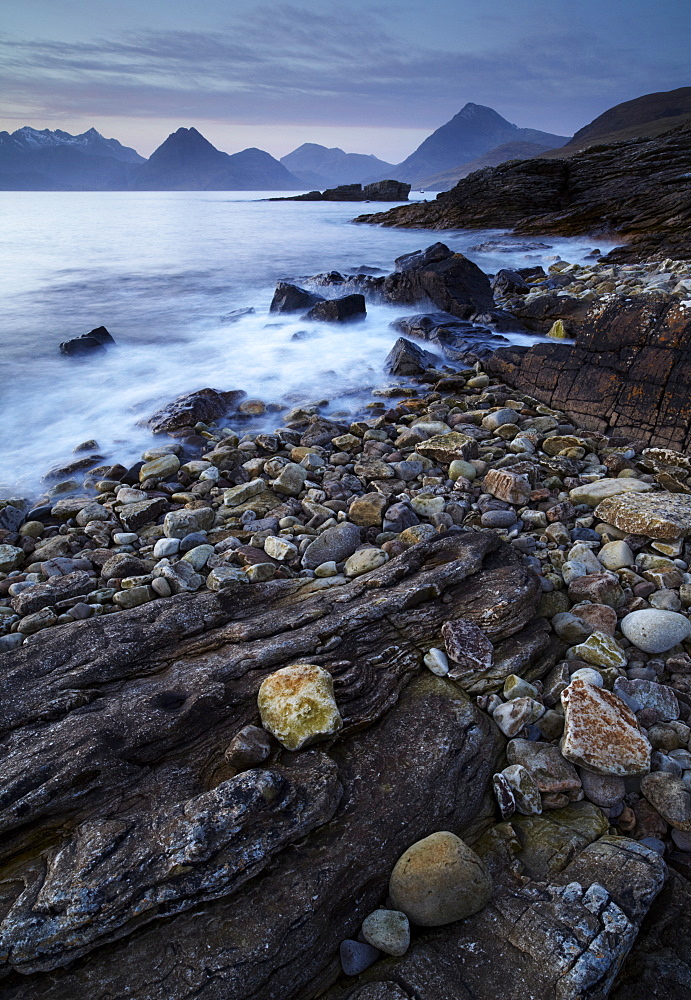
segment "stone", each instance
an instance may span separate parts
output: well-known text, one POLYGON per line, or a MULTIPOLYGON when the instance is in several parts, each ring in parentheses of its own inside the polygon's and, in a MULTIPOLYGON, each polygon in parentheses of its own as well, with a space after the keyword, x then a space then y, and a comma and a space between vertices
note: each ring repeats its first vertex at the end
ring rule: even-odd
POLYGON ((30 635, 56 624, 58 619, 54 610, 49 607, 45 607, 40 610, 24 617, 18 623, 17 630, 23 635, 30 635))
POLYGON ((626 790, 624 779, 618 776, 597 774, 585 768, 580 768, 580 777, 585 797, 602 808, 612 808, 623 800, 626 790))
POLYGON ((571 612, 561 612, 554 615, 551 621, 552 628, 558 636, 566 642, 571 643, 579 643, 585 640, 592 632, 591 626, 584 621, 578 616, 571 612))
POLYGON ((581 782, 574 766, 564 758, 557 746, 547 743, 517 738, 510 741, 506 747, 507 759, 510 764, 520 764, 529 772, 535 781, 540 792, 546 794, 577 791, 581 786, 581 782))
POLYGON ((585 667, 575 670, 571 676, 571 680, 580 679, 596 687, 604 687, 604 679, 602 673, 601 673, 593 667, 585 667))
POLYGON ((577 678, 560 694, 565 713, 565 727, 561 745, 561 752, 567 760, 600 774, 620 776, 644 774, 650 770, 651 745, 640 731, 635 715, 615 694, 603 688, 599 688, 577 678))
POLYGON ((298 549, 293 543, 279 536, 269 535, 264 542, 264 550, 268 556, 279 561, 293 560, 298 554, 298 549))
POLYGON ((242 391, 234 390, 223 392, 210 388, 206 388, 178 397, 156 412, 148 419, 147 424, 154 434, 163 433, 183 427, 193 426, 200 421, 206 423, 216 420, 233 410, 245 395, 242 391))
POLYGON ((128 588, 114 594, 112 602, 122 608, 135 608, 154 599, 157 593, 148 585, 128 588))
MULTIPOLYGON (((630 478, 618 479, 611 479, 605 478, 576 487, 569 492, 570 500, 577 504, 587 504, 596 509, 601 502, 610 498, 629 493, 643 493, 652 490, 651 484, 630 478)), ((618 527, 612 519, 608 516, 596 511, 596 516, 618 527)), ((629 497, 629 502, 638 503, 638 497, 632 501, 629 497)))
POLYGON ((213 569, 206 578, 206 584, 209 590, 215 592, 220 591, 238 584, 248 584, 249 580, 244 571, 238 567, 234 566, 220 566, 213 569))
POLYGON ((522 697, 530 697, 534 699, 538 699, 540 693, 537 687, 516 674, 509 674, 504 681, 503 690, 503 696, 506 701, 522 697))
POLYGON ((60 352, 65 355, 78 357, 104 353, 107 347, 116 343, 105 327, 101 326, 88 333, 69 340, 60 344, 60 352))
POLYGON ((482 514, 481 519, 481 526, 489 528, 508 528, 516 523, 516 515, 514 511, 500 510, 491 510, 482 514))
POLYGON ((165 515, 163 526, 165 537, 181 539, 194 532, 207 530, 212 527, 215 519, 215 513, 212 507, 205 507, 192 510, 185 510, 171 511, 165 515))
POLYGON ((647 800, 668 823, 676 829, 686 833, 691 833, 691 790, 682 779, 664 771, 657 771, 645 775, 641 780, 641 791, 647 800))
POLYGON ((263 726, 289 750, 297 750, 314 741, 334 735, 341 729, 343 724, 334 696, 333 680, 327 670, 317 665, 306 663, 298 663, 283 668, 266 677, 260 687, 257 701, 263 726))
POLYGON ((269 734, 262 728, 252 725, 247 725, 240 730, 231 741, 224 754, 225 760, 236 774, 257 766, 267 760, 271 753, 272 746, 269 734))
POLYGON ((490 469, 484 478, 483 483, 484 490, 502 501, 518 505, 527 503, 530 496, 531 486, 527 475, 515 473, 505 469, 490 469))
POLYGON ((604 544, 598 553, 599 560, 606 569, 615 571, 621 568, 634 566, 635 558, 628 544, 622 540, 617 540, 604 544))
POLYGON ((193 566, 182 558, 170 566, 162 562, 158 563, 153 572, 154 577, 165 579, 169 585, 173 594, 177 594, 197 591, 204 584, 204 578, 196 572, 193 566))
POLYGON ((596 508, 595 515, 601 519, 630 534, 644 535, 658 540, 671 540, 691 535, 691 495, 678 493, 656 492, 642 497, 633 497, 621 496, 605 501, 596 508))
POLYGON ((339 563, 351 556, 361 542, 360 528, 349 522, 342 522, 325 530, 312 541, 306 548, 302 558, 302 566, 307 569, 314 569, 322 563, 332 561, 339 563))
POLYGON ((360 527, 378 527, 382 525, 383 516, 387 503, 386 498, 378 493, 368 493, 351 501, 348 511, 348 517, 351 522, 360 527))
POLYGON ((403 337, 399 337, 384 361, 384 370, 390 374, 400 376, 412 376, 424 374, 428 369, 437 367, 441 362, 439 356, 427 351, 403 337))
POLYGON ((691 635, 691 623, 685 615, 675 612, 653 609, 644 609, 627 614, 621 622, 621 629, 624 635, 633 645, 647 653, 660 653, 668 651, 691 635))
POLYGON ((318 301, 302 318, 306 320, 328 322, 349 323, 363 320, 366 315, 366 308, 364 295, 358 293, 354 293, 341 298, 318 301))
POLYGON ((535 780, 525 767, 520 764, 511 764, 501 772, 510 785, 514 798, 516 812, 525 815, 536 815, 542 813, 542 802, 539 789, 535 780))
POLYGON ((418 543, 431 540, 437 533, 435 528, 431 525, 427 524, 415 524, 401 532, 400 536, 400 540, 406 547, 418 544, 418 543))
POLYGON ((295 463, 289 463, 284 466, 279 475, 272 483, 273 489, 278 493, 289 496, 298 496, 303 489, 305 480, 307 477, 307 470, 295 463))
POLYGON ((459 838, 449 831, 439 831, 413 844, 397 861, 389 881, 389 895, 394 908, 403 912, 412 923, 425 927, 441 926, 468 917, 482 909, 491 898, 493 886, 491 877, 479 857, 459 838))
POLYGON ((646 726, 649 727, 657 722, 673 721, 679 718, 679 703, 673 689, 667 685, 660 684, 653 681, 636 678, 630 679, 619 677, 615 682, 613 688, 614 693, 634 712, 646 710, 646 726))
POLYGON ((431 648, 423 658, 423 662, 431 672, 437 676, 446 676, 449 672, 449 663, 446 654, 441 650, 437 648, 431 648))
POLYGON ((0 572, 9 573, 21 564, 24 557, 24 551, 22 548, 8 544, 0 544, 0 572))
POLYGON ((615 609, 621 607, 625 599, 624 593, 616 576, 607 572, 597 574, 593 573, 582 576, 571 581, 568 586, 569 597, 575 603, 587 600, 597 604, 605 604, 615 609))
POLYGON ((532 698, 528 697, 521 697, 501 704, 492 712, 492 717, 506 737, 510 738, 514 736, 524 728, 537 720, 545 711, 544 706, 532 698))
POLYGON ((615 609, 605 604, 593 603, 589 602, 574 604, 571 609, 571 613, 575 615, 593 630, 603 632, 608 635, 614 636, 618 620, 615 609))
POLYGON ((93 578, 89 576, 87 572, 79 570, 60 576, 53 576, 47 582, 34 585, 11 598, 11 605, 16 612, 23 616, 32 614, 63 601, 83 596, 93 589, 93 578))
POLYGON ((155 559, 159 559, 175 555, 180 551, 180 539, 165 537, 160 539, 154 544, 153 555, 155 559))
POLYGON ((372 965, 380 957, 381 951, 367 943, 345 938, 340 944, 340 957, 342 969, 345 975, 352 976, 359 975, 372 965))
POLYGON ((622 667, 626 665, 627 661, 626 655, 614 638, 601 631, 594 631, 585 641, 570 648, 569 655, 582 660, 594 666, 611 667, 622 667))
POLYGON ((492 643, 481 630, 472 622, 460 619, 446 621, 441 629, 445 644, 447 656, 454 662, 450 669, 450 676, 454 678, 460 675, 489 668, 492 663, 494 648, 492 643))
POLYGON ((473 482, 477 476, 477 469, 470 462, 460 459, 455 459, 450 463, 448 473, 451 480, 455 482, 460 478, 466 479, 470 482, 473 482))
POLYGON ((167 454, 143 464, 139 471, 139 481, 143 483, 146 479, 167 480, 174 476, 180 467, 180 459, 174 454, 167 454))
POLYGON ((254 498, 267 489, 267 484, 263 479, 257 478, 228 489, 224 490, 223 499, 224 505, 232 508, 240 506, 254 498))
POLYGON ((356 577, 378 568, 388 561, 389 556, 385 552, 378 548, 366 548, 358 550, 346 560, 344 570, 346 577, 356 577))
POLYGON ((368 944, 386 954, 397 956, 405 954, 410 944, 410 926, 408 918, 401 910, 379 909, 374 911, 365 918, 362 925, 362 933, 368 944))
POLYGON ((121 523, 128 531, 135 532, 140 528, 155 521, 168 510, 168 503, 164 498, 160 497, 153 498, 127 504, 118 509, 117 516, 121 523))
POLYGON ((507 820, 516 812, 516 802, 513 789, 510 783, 502 771, 494 774, 492 781, 494 794, 502 820, 507 820))
POLYGON ((451 431, 449 434, 436 435, 418 444, 415 450, 422 456, 448 465, 453 461, 458 459, 467 460, 477 458, 479 453, 478 444, 474 438, 456 431, 451 431))
POLYGON ((195 571, 199 572, 206 564, 208 560, 214 553, 214 547, 209 544, 200 544, 188 549, 182 557, 182 560, 190 564, 195 571))
POLYGON ((269 309, 270 313, 286 313, 302 311, 311 307, 318 302, 323 301, 323 297, 288 282, 278 281, 269 309))

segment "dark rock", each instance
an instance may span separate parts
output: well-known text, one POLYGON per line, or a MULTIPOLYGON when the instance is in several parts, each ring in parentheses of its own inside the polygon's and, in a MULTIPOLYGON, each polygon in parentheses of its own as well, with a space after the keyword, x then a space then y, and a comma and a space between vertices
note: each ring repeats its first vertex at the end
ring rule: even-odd
POLYGON ((106 328, 102 326, 93 330, 89 333, 67 341, 60 344, 60 353, 70 356, 80 356, 101 353, 105 351, 107 346, 115 343, 113 338, 106 328))
POLYGON ((363 295, 355 293, 338 299, 324 300, 318 302, 304 315, 302 319, 326 322, 335 322, 344 323, 362 320, 366 315, 365 299, 363 295))
POLYGON ((247 307, 243 308, 239 308, 231 311, 225 314, 220 317, 220 322, 231 324, 235 323, 246 316, 254 314, 256 311, 254 307, 247 307))
POLYGON ((168 502, 163 497, 157 497, 124 505, 118 510, 117 515, 124 528, 128 531, 136 531, 141 527, 157 520, 159 516, 167 511, 169 506, 168 502))
POLYGON ((514 270, 506 269, 500 269, 497 273, 492 281, 492 290, 495 295, 499 295, 505 297, 512 294, 526 294, 531 290, 531 286, 524 280, 520 273, 514 270))
POLYGON ((269 310, 272 313, 288 313, 310 308, 317 303, 323 300, 323 296, 308 291, 288 282, 278 281, 269 310))
POLYGON ((574 337, 581 333, 588 315, 592 310, 592 305, 589 301, 565 295, 561 296, 554 294, 544 294, 527 302, 519 300, 511 305, 511 311, 528 329, 543 333, 547 333, 556 320, 562 320, 567 334, 574 337))
POLYGON ((395 260, 397 271, 383 279, 381 289, 385 300, 397 304, 411 304, 428 301, 437 307, 458 318, 468 319, 478 312, 494 309, 495 305, 489 280, 482 270, 462 254, 452 252, 443 243, 437 243, 423 251, 405 255, 395 260))
POLYGON ((606 257, 612 261, 638 260, 652 257, 691 258, 688 236, 689 204, 688 176, 691 171, 691 124, 686 123, 656 138, 640 138, 589 147, 564 159, 535 159, 512 161, 473 173, 434 201, 401 206, 384 213, 359 217, 356 221, 415 228, 513 227, 520 233, 571 235, 618 232, 628 240, 606 257))
POLYGON ((363 186, 358 183, 346 184, 322 191, 314 190, 301 195, 282 198, 269 199, 279 201, 344 201, 351 202, 374 201, 407 201, 411 186, 409 184, 389 179, 376 182, 363 186))
MULTIPOLYGON (((467 321, 460 320, 446 312, 434 312, 402 317, 391 323, 392 328, 406 335, 433 343, 441 349, 446 357, 452 360, 472 363, 490 356, 496 349, 509 343, 507 339, 494 333, 486 327, 467 321)), ((522 325, 507 314, 507 319, 513 330, 522 325)))
POLYGON ((581 325, 575 345, 542 343, 529 348, 513 347, 499 349, 487 363, 488 371, 498 375, 511 386, 529 393, 540 401, 565 412, 578 426, 608 434, 614 434, 686 452, 691 448, 691 399, 687 390, 691 377, 691 312, 670 296, 657 293, 629 299, 617 297, 591 307, 581 325))
POLYGON ((401 336, 396 342, 384 362, 384 370, 394 375, 409 376, 422 374, 429 368, 437 367, 440 362, 439 357, 418 347, 401 336))
POLYGON ((114 553, 102 566, 101 573, 104 580, 119 579, 130 576, 136 576, 146 574, 149 570, 149 565, 139 558, 129 553, 114 553))
POLYGON ((243 391, 237 390, 223 392, 208 387, 194 392, 178 397, 152 415, 146 423, 154 433, 161 433, 182 427, 191 426, 200 421, 206 422, 218 419, 236 408, 236 404, 247 395, 243 391))
POLYGON ((47 582, 36 584, 11 599, 11 605, 16 612, 23 616, 31 614, 70 598, 81 597, 93 589, 93 578, 83 571, 77 571, 61 576, 53 576, 47 582))

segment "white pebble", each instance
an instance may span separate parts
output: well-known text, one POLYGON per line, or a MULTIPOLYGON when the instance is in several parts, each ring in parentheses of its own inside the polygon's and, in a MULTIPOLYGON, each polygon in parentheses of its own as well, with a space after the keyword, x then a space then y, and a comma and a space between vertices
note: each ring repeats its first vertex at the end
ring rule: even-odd
POLYGON ((432 648, 425 654, 423 662, 433 674, 440 676, 444 676, 448 674, 449 670, 449 663, 445 652, 437 648, 432 648))

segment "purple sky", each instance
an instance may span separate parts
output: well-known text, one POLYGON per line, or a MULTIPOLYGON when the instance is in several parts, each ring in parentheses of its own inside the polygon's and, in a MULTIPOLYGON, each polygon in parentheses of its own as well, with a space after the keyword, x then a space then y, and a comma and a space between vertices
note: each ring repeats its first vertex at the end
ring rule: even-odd
POLYGON ((216 145, 230 153, 254 144, 280 157, 303 142, 314 141, 399 162, 429 133, 453 116, 468 101, 488 105, 516 124, 568 135, 612 105, 647 93, 691 85, 688 49, 691 25, 691 4, 671 0, 495 0, 384 0, 378 3, 297 0, 293 3, 254 3, 243 0, 207 0, 201 5, 163 0, 24 0, 4 7, 0 40, 0 128, 11 130, 26 124, 78 132, 93 126, 148 155, 174 128, 194 125, 216 145))

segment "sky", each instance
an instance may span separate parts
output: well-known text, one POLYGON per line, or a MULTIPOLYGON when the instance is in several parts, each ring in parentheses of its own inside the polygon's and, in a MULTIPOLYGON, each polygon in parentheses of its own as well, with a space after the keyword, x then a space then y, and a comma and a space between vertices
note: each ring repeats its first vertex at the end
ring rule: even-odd
POLYGON ((279 157, 307 141, 375 155, 399 163, 429 134, 470 102, 490 106, 516 125, 569 135, 611 106, 651 92, 691 85, 691 3, 687 0, 440 0, 347 0, 295 0, 288 2, 129 0, 0 0, 0 129, 13 130, 24 125, 81 132, 92 126, 147 155, 179 126, 194 126, 219 148, 231 153, 255 145, 279 157))

